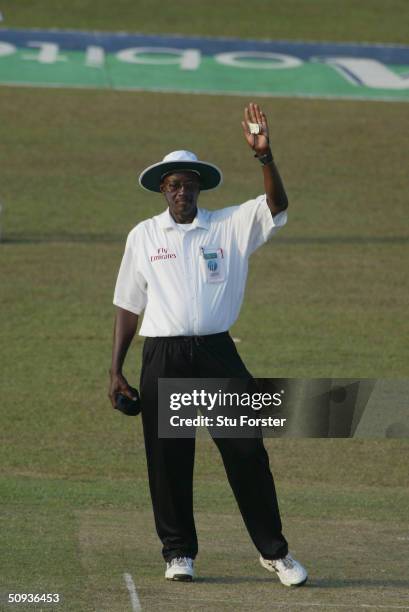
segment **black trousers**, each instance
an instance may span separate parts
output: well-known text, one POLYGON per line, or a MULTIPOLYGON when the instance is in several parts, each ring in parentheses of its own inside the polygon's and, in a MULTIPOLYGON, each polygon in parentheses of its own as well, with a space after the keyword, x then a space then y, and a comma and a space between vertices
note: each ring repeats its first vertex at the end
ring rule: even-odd
MULTIPOLYGON (((195 444, 195 438, 158 438, 158 378, 251 378, 229 334, 225 333, 198 337, 164 337, 146 338, 144 345, 140 387, 143 425, 151 496, 157 532, 163 544, 163 556, 167 562, 176 557, 184 556, 195 558, 198 550, 198 545, 193 513, 193 475, 195 444)), ((273 478, 269 466, 268 456, 261 438, 213 438, 222 456, 227 476, 251 539, 262 556, 267 559, 281 558, 287 554, 288 546, 283 534, 273 478)))

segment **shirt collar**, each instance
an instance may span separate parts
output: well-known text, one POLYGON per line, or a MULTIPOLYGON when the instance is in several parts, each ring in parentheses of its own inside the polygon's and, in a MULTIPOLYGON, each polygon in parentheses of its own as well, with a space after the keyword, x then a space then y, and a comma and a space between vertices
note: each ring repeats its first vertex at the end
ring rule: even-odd
MULTIPOLYGON (((204 209, 198 208, 197 210, 197 214, 192 223, 191 230, 198 228, 209 230, 209 225, 208 214, 204 209)), ((166 230, 171 229, 177 229, 177 224, 171 216, 168 208, 162 213, 156 217, 161 228, 166 230)))

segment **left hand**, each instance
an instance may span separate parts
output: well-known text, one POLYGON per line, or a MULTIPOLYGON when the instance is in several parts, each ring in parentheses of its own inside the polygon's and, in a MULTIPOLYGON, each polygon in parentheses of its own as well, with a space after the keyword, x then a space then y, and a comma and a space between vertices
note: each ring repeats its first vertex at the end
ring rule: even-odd
POLYGON ((267 119, 264 113, 261 109, 258 104, 250 103, 248 107, 245 107, 244 114, 244 121, 241 122, 246 140, 250 147, 259 155, 266 153, 270 149, 269 140, 269 135, 267 119), (259 134, 251 134, 247 123, 255 123, 260 124, 261 130, 259 134))

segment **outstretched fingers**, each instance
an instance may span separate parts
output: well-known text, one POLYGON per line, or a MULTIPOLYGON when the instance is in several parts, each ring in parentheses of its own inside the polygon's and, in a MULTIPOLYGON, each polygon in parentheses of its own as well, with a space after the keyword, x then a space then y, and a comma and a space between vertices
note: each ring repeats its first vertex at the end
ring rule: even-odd
POLYGON ((260 106, 256 103, 250 102, 248 106, 249 107, 245 107, 244 116, 246 123, 256 123, 262 125, 266 129, 268 129, 267 119, 265 114, 262 110, 260 106))
POLYGON ((244 121, 242 121, 242 127, 246 138, 251 148, 255 149, 257 142, 262 145, 264 141, 264 137, 266 138, 268 144, 269 133, 266 115, 262 110, 258 104, 251 102, 244 108, 244 121), (259 124, 260 129, 257 137, 253 129, 250 129, 249 124, 259 124))
POLYGON ((251 134, 247 121, 242 121, 241 124, 243 129, 244 135, 248 143, 251 148, 254 148, 255 144, 255 136, 251 134))
POLYGON ((255 104, 251 102, 249 105, 250 121, 253 123, 258 123, 257 118, 256 110, 255 108, 255 104))
POLYGON ((261 111, 261 123, 264 129, 265 128, 268 132, 268 127, 267 118, 264 112, 261 111))
POLYGON ((263 133, 268 133, 268 125, 266 115, 258 105, 255 105, 256 114, 257 118, 257 123, 259 123, 263 128, 263 133))
POLYGON ((250 135, 250 132, 247 121, 242 121, 241 123, 245 136, 250 135))
POLYGON ((262 119, 261 110, 258 104, 254 104, 254 112, 256 120, 257 123, 260 124, 262 123, 262 119))

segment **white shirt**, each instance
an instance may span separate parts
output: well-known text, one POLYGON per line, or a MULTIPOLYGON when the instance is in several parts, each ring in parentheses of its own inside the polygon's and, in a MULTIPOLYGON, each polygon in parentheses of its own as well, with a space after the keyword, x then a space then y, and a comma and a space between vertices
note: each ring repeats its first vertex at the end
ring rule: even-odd
POLYGON ((266 196, 262 195, 240 205, 212 211, 199 208, 193 223, 183 229, 172 218, 168 209, 161 214, 140 223, 129 233, 115 288, 114 301, 115 305, 139 315, 145 309, 140 336, 177 336, 204 335, 227 331, 237 319, 243 299, 248 269, 248 257, 259 247, 272 237, 287 221, 287 214, 284 210, 273 217, 267 205, 266 196))

